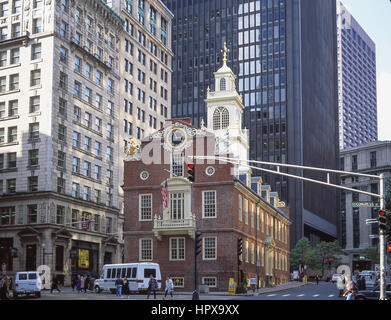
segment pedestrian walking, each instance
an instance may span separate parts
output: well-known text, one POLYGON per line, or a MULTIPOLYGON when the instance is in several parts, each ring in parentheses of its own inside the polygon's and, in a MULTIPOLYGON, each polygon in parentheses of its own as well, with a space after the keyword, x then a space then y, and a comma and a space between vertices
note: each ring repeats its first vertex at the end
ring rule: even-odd
POLYGON ((154 299, 156 299, 157 282, 155 278, 154 278, 152 274, 150 274, 150 279, 148 283, 147 299, 148 299, 152 291, 154 295, 154 299))
POLYGON ((89 288, 90 282, 90 278, 88 274, 87 275, 85 279, 84 286, 84 293, 87 293, 87 291, 89 288))
POLYGON ((58 281, 56 276, 54 275, 52 280, 51 289, 50 293, 53 293, 53 290, 57 290, 58 292, 62 292, 61 291, 58 287, 58 281))
POLYGON ((337 280, 337 287, 339 291, 338 297, 343 297, 345 286, 345 282, 344 278, 339 277, 337 280))
POLYGON ((165 294, 163 298, 165 301, 165 299, 167 296, 167 294, 169 294, 171 295, 171 299, 173 299, 173 295, 174 285, 172 279, 171 280, 169 276, 166 277, 165 287, 166 285, 165 290, 165 294))
POLYGON ((82 290, 82 284, 81 277, 79 274, 77 277, 76 288, 77 286, 77 292, 80 294, 82 290))
POLYGON ((8 295, 7 282, 5 277, 4 276, 1 280, 0 287, 0 299, 3 300, 9 300, 8 295))
POLYGON ((85 283, 85 278, 83 274, 81 277, 81 292, 84 291, 85 283))
POLYGON ((120 296, 121 298, 122 294, 122 285, 123 283, 122 279, 118 278, 117 279, 115 283, 116 287, 116 296, 120 296))
POLYGON ((123 282, 122 288, 123 294, 128 296, 128 300, 130 297, 130 293, 129 282, 126 276, 125 275, 123 282))
POLYGON ((319 277, 320 276, 316 275, 316 282, 318 286, 319 284, 319 277))
POLYGON ((77 283, 77 279, 75 275, 73 275, 71 281, 71 286, 73 291, 74 291, 77 283))
POLYGON ((357 289, 351 277, 347 276, 346 277, 346 290, 343 296, 346 297, 346 300, 355 300, 355 296, 357 293, 357 289))

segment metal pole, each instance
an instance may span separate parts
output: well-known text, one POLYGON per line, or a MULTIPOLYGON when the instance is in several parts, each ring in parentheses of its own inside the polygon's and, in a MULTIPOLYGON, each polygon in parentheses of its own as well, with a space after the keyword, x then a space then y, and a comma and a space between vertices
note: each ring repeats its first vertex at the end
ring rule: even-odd
MULTIPOLYGON (((380 300, 386 300, 386 283, 385 270, 385 232, 384 230, 380 230, 380 300)), ((385 210, 385 205, 384 184, 384 174, 381 174, 380 177, 380 210, 383 211, 385 210)))

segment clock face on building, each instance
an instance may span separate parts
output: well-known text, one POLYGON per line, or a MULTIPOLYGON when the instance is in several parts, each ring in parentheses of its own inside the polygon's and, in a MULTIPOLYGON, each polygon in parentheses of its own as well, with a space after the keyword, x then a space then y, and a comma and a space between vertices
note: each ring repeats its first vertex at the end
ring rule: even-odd
POLYGON ((167 138, 167 142, 170 147, 174 149, 178 149, 182 147, 183 147, 186 142, 187 139, 186 132, 183 128, 174 128, 168 133, 167 138))

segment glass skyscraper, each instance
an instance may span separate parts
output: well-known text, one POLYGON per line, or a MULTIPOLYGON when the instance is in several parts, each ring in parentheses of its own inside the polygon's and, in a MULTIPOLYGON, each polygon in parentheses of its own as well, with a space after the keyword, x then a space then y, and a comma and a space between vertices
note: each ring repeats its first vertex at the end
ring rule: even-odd
MULTIPOLYGON (((192 118, 194 125, 200 125, 202 119, 206 121, 205 99, 208 86, 213 89, 213 73, 222 63, 222 49, 225 41, 229 49, 228 64, 237 76, 237 90, 242 94, 245 107, 244 124, 250 131, 250 158, 255 160, 305 165, 337 169, 338 165, 338 133, 336 27, 336 5, 334 0, 261 0, 255 1, 233 0, 164 0, 165 4, 174 13, 173 28, 173 41, 172 118, 192 118)), ((337 191, 272 175, 262 174, 264 181, 280 194, 281 199, 289 204, 291 218, 294 222, 291 231, 291 242, 293 246, 305 234, 314 244, 322 239, 338 238, 337 213, 337 191)), ((319 175, 305 175, 315 179, 319 175)))

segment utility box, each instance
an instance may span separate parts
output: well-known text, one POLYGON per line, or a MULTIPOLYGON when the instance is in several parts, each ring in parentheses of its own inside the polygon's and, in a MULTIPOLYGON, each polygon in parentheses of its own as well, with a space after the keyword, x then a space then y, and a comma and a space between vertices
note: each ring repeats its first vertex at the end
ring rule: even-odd
POLYGON ((199 287, 199 291, 200 295, 202 293, 206 294, 204 293, 209 293, 209 286, 205 285, 200 285, 199 287))

